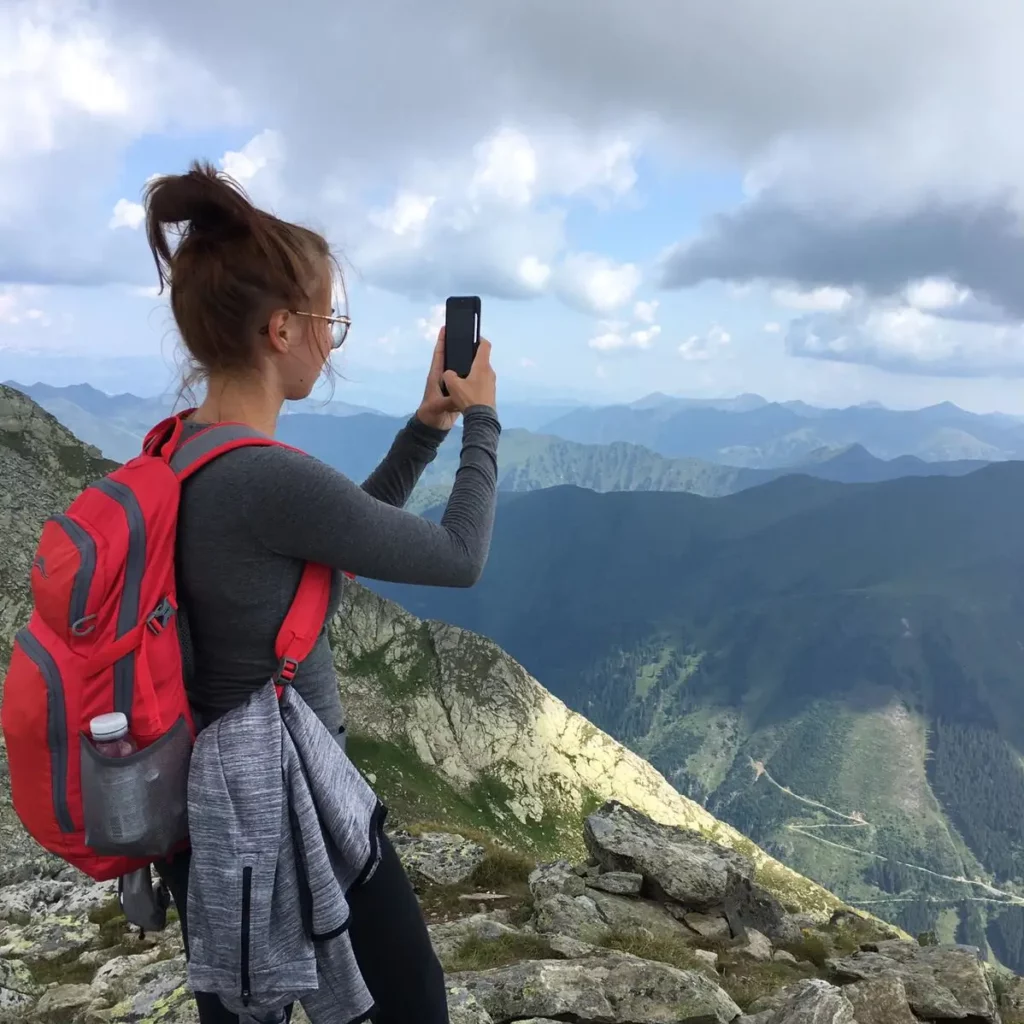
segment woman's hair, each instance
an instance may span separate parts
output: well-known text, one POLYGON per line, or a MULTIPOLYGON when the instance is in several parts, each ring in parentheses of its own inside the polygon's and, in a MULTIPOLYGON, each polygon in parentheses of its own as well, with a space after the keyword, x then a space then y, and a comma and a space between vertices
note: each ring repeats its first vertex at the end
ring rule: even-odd
POLYGON ((314 231, 280 219, 254 206, 238 183, 206 162, 193 161, 188 173, 155 177, 144 190, 147 236, 158 270, 161 294, 166 283, 170 286, 171 308, 191 364, 186 376, 185 387, 216 373, 246 371, 254 362, 254 336, 276 308, 308 309, 328 273, 339 270, 325 239, 314 231), (173 252, 168 240, 167 225, 173 226, 180 239, 173 252))

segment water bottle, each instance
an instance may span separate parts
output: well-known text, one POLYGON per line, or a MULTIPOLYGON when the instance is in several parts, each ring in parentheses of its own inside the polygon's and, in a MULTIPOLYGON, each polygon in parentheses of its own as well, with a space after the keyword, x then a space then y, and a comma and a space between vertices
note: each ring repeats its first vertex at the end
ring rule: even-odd
MULTIPOLYGON (((108 834, 125 843, 137 842, 143 838, 145 829, 144 804, 136 791, 139 784, 138 771, 126 767, 103 773, 102 805, 105 811, 108 834)), ((137 752, 139 746, 130 734, 126 715, 120 711, 96 716, 90 720, 90 734, 95 748, 103 756, 111 759, 129 757, 137 752)))
POLYGON ((114 712, 93 717, 90 722, 90 732, 95 748, 105 757, 126 757, 136 752, 138 748, 128 729, 128 720, 123 712, 114 712))

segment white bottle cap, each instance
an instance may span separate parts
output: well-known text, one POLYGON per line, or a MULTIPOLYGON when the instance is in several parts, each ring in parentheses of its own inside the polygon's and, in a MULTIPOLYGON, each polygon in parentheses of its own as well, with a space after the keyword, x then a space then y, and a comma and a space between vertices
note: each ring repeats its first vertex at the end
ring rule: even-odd
POLYGON ((127 734, 128 728, 128 723, 126 715, 120 712, 114 712, 96 716, 90 720, 90 730, 92 738, 99 742, 113 741, 121 738, 127 734))

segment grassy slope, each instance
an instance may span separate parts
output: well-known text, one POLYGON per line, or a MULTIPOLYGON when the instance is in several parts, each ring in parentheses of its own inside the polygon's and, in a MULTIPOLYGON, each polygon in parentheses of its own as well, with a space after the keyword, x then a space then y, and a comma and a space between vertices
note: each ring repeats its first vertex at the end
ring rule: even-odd
MULTIPOLYGON (((996 875, 995 841, 1024 865, 1017 797, 1024 789, 1020 742, 1024 729, 1019 622, 1024 603, 1024 466, 1003 463, 959 479, 915 479, 853 488, 791 478, 712 503, 685 495, 595 495, 564 489, 519 497, 502 507, 486 578, 472 595, 388 591, 415 610, 491 634, 571 705, 639 751, 683 790, 799 869, 849 898, 909 921, 926 916, 948 931, 951 908, 965 920, 970 897, 1005 900, 1024 890, 1024 872, 996 875), (983 741, 1005 751, 994 795, 967 765, 952 765, 967 790, 939 794, 931 778, 936 722, 972 724, 983 741), (964 815, 984 803, 995 840, 964 815), (789 795, 752 770, 751 761, 762 761, 789 795), (998 892, 920 871, 990 883, 998 892), (796 797, 818 801, 838 813, 811 806, 796 797), (861 811, 866 827, 845 819, 861 811)), ((1006 908, 976 903, 987 914, 1006 908)))

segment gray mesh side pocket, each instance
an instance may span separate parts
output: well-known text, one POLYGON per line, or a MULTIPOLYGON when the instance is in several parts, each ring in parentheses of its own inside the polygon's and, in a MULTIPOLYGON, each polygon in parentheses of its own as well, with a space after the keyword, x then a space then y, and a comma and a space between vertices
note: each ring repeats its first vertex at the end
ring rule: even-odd
POLYGON ((112 758, 101 755, 86 734, 81 736, 81 786, 86 845, 101 855, 136 857, 162 857, 188 836, 187 809, 187 785, 192 743, 186 719, 182 716, 169 731, 152 744, 125 758, 112 758))

